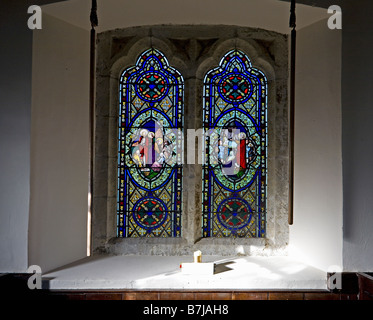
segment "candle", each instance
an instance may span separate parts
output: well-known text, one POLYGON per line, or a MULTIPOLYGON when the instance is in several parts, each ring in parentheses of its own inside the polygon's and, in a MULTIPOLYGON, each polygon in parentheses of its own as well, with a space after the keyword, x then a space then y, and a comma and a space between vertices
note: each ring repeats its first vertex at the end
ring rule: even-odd
POLYGON ((202 253, 199 249, 198 251, 195 251, 194 254, 194 262, 197 263, 201 263, 202 261, 202 253))

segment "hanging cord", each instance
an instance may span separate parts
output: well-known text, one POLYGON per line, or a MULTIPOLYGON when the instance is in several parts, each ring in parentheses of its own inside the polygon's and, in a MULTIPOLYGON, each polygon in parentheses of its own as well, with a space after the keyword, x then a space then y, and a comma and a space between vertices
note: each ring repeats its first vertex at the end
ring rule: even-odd
POLYGON ((94 137, 95 101, 95 65, 96 35, 95 27, 99 26, 98 25, 97 10, 97 4, 96 0, 92 0, 92 5, 90 15, 91 30, 90 35, 90 85, 89 108, 89 169, 88 176, 89 174, 88 197, 88 206, 87 229, 87 256, 91 255, 91 246, 92 242, 91 233, 92 206, 93 202, 93 186, 94 164, 94 137))
POLYGON ((295 108, 295 73, 296 51, 296 15, 295 11, 296 1, 292 0, 291 3, 290 16, 289 27, 292 28, 291 33, 291 54, 290 77, 290 99, 289 122, 289 137, 290 141, 289 156, 289 203, 288 222, 289 226, 293 224, 294 197, 294 132, 295 122, 294 118, 295 108))
POLYGON ((92 0, 92 4, 90 16, 90 20, 92 29, 93 29, 98 26, 97 8, 97 2, 96 0, 92 0))

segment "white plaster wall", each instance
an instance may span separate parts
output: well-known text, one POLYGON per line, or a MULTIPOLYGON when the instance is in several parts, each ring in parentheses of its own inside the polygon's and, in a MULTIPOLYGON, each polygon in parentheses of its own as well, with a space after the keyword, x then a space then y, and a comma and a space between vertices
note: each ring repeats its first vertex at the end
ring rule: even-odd
POLYGON ((342 268, 342 224, 343 220, 342 175, 341 104, 341 32, 336 30, 329 30, 327 26, 327 19, 297 31, 296 91, 295 120, 295 162, 294 223, 290 228, 290 252, 312 265, 325 270, 334 265, 342 268))
POLYGON ((25 272, 27 268, 27 241, 29 198, 30 189, 29 185, 30 119, 31 81, 31 57, 30 53, 32 41, 31 32, 26 26, 26 17, 25 4, 21 1, 10 1, 6 3, 0 1, 0 36, 1 40, 0 51, 1 56, 0 63, 0 165, 0 272, 25 272))
POLYGON ((343 114, 343 130, 344 216, 344 234, 343 251, 344 271, 358 271, 373 272, 373 159, 373 131, 372 127, 373 113, 372 103, 373 45, 372 39, 373 29, 372 17, 373 7, 373 2, 369 0, 360 0, 358 5, 352 1, 347 1, 343 7, 343 68, 344 75, 342 80, 343 92, 342 96, 343 100, 342 108, 343 114))
MULTIPOLYGON (((45 111, 49 111, 47 119, 59 117, 67 122, 72 120, 68 110, 63 111, 55 105, 52 110, 48 110, 48 102, 51 98, 66 106, 71 106, 62 101, 67 97, 66 93, 50 91, 55 86, 50 80, 53 61, 59 61, 60 71, 64 71, 64 62, 68 53, 76 53, 77 61, 67 63, 75 63, 82 68, 86 62, 88 67, 88 50, 79 50, 83 43, 77 42, 79 36, 85 42, 89 39, 88 34, 83 33, 82 29, 89 30, 89 18, 90 0, 71 0, 42 7, 47 21, 55 30, 44 28, 45 38, 41 32, 35 40, 35 49, 44 46, 43 41, 51 41, 48 37, 58 37, 62 44, 55 43, 53 50, 55 54, 52 59, 44 49, 34 52, 36 64, 42 65, 44 79, 40 82, 41 72, 35 71, 33 82, 37 87, 32 91, 38 93, 33 100, 35 118, 33 122, 32 170, 37 169, 31 178, 32 188, 36 192, 31 194, 31 218, 30 231, 34 231, 30 237, 30 261, 41 261, 52 267, 61 265, 81 256, 86 244, 83 208, 84 193, 86 186, 80 181, 75 189, 66 189, 69 183, 65 175, 81 180, 87 169, 82 165, 81 170, 76 162, 64 162, 49 148, 54 140, 61 138, 66 144, 75 130, 69 130, 70 137, 64 136, 48 122, 42 114, 45 111), (55 173, 55 180, 63 178, 63 184, 53 191, 54 184, 49 179, 52 169, 45 170, 45 166, 52 166, 46 156, 54 158, 56 164, 63 164, 67 172, 55 173), (58 23, 66 26, 62 35, 58 23), (72 37, 66 47, 68 33, 72 37), (50 129, 54 129, 52 134, 44 136, 50 129), (60 227, 58 233, 53 227, 58 225, 60 227), (60 206, 55 210, 55 200, 60 206), (66 239, 66 230, 71 236, 66 239), (38 104, 38 99, 42 99, 42 104, 38 104), (72 199, 66 204, 66 198, 72 199), (61 253, 55 253, 62 248, 61 253), (58 18, 53 21, 52 16, 58 18), (75 223, 76 218, 80 223, 75 223)), ((140 6, 134 2, 119 0, 109 0, 98 2, 99 23, 98 32, 119 28, 140 25, 163 24, 223 24, 256 27, 288 33, 289 4, 273 0, 254 0, 250 1, 236 0, 229 2, 207 0, 201 1, 193 0, 186 2, 179 0, 173 1, 165 0, 153 1, 147 0, 140 6)), ((326 10, 299 5, 296 11, 300 22, 297 27, 305 26, 326 17, 326 10)), ((81 91, 88 82, 87 78, 78 80, 75 76, 73 81, 70 77, 66 82, 74 93, 81 91)), ((88 118, 82 115, 80 123, 88 126, 88 118)), ((300 237, 300 241, 306 242, 304 238, 300 237)), ((71 150, 71 146, 65 146, 71 150)))
POLYGON ((89 130, 88 126, 89 96, 89 32, 43 13, 43 29, 34 31, 33 54, 31 138, 31 188, 29 238, 29 265, 34 264, 40 265, 43 272, 85 257, 87 248, 87 215, 89 130))

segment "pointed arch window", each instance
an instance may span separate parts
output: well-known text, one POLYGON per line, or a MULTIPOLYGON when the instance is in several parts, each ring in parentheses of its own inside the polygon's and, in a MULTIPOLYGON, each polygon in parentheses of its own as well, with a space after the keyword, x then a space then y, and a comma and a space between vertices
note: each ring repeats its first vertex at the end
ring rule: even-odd
POLYGON ((203 124, 207 137, 204 146, 206 156, 203 167, 202 219, 203 237, 265 237, 266 227, 267 169, 267 81, 265 76, 260 70, 253 68, 249 59, 244 52, 232 50, 223 57, 218 67, 209 71, 204 78, 203 117, 203 124))
POLYGON ((180 73, 174 68, 170 66, 166 58, 159 50, 149 49, 140 55, 135 66, 129 68, 123 71, 120 78, 119 96, 120 100, 119 112, 117 206, 117 237, 181 237, 182 190, 182 155, 179 135, 183 132, 183 109, 184 81, 180 73))

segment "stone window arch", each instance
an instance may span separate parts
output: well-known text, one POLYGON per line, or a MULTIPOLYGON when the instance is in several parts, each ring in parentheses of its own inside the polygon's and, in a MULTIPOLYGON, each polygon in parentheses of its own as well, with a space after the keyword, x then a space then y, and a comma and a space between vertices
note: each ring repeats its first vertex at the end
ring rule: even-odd
MULTIPOLYGON (((189 254, 199 248, 204 254, 231 255, 237 253, 265 255, 285 252, 288 244, 287 201, 288 179, 287 84, 288 53, 287 36, 271 31, 232 26, 171 26, 147 26, 108 31, 98 34, 97 52, 96 105, 94 183, 92 213, 92 242, 93 252, 117 254, 147 254, 176 255, 189 254), (118 107, 119 103, 118 84, 123 70, 135 65, 140 54, 153 47, 163 53, 172 67, 178 70, 184 79, 184 143, 188 129, 198 130, 203 127, 203 83, 206 73, 217 66, 224 55, 231 50, 238 49, 249 57, 254 67, 264 72, 268 81, 268 157, 267 164, 268 172, 266 234, 264 238, 202 238, 202 165, 187 164, 184 152, 183 179, 183 189, 182 236, 178 238, 118 238, 116 233, 117 223, 117 187, 118 107)), ((197 150, 202 147, 197 139, 194 146, 197 150)))

